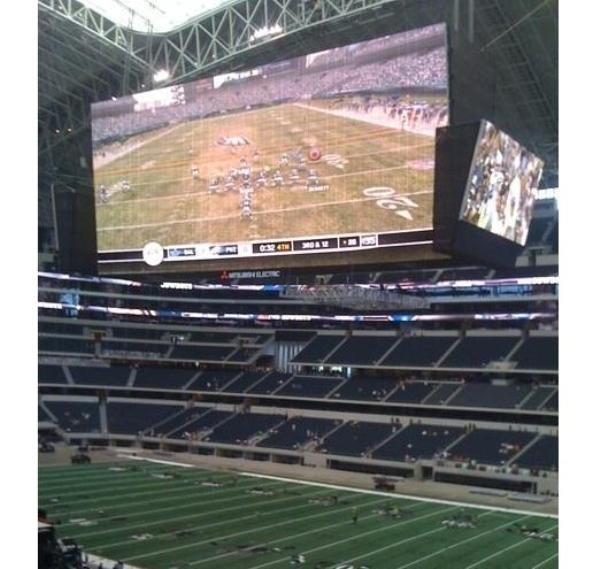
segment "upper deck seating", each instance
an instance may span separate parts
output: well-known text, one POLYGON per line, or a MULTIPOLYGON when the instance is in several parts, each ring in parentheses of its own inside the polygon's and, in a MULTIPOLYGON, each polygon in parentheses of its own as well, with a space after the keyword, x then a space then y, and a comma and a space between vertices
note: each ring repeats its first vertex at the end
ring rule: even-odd
POLYGON ((536 437, 535 433, 530 432, 507 430, 475 429, 449 450, 449 456, 454 460, 474 461, 481 464, 494 465, 505 465, 530 442, 536 437))
POLYGON ((362 377, 360 378, 352 378, 347 381, 336 391, 331 396, 332 399, 348 400, 380 401, 386 398, 389 393, 395 389, 396 383, 390 379, 384 379, 369 377, 362 377))
POLYGON ((247 444, 250 439, 261 434, 265 433, 283 421, 284 417, 280 415, 247 413, 237 415, 214 429, 204 440, 229 444, 247 444))
POLYGON ((489 336, 466 336, 451 352, 441 363, 441 367, 462 368, 486 368, 490 363, 503 360, 514 347, 520 338, 499 336, 495 337, 489 336))
POLYGON ((125 387, 131 372, 131 368, 127 366, 101 367, 85 366, 70 366, 69 370, 74 381, 78 385, 118 386, 125 387))
POLYGON ((109 401, 107 405, 107 413, 108 429, 111 434, 130 434, 135 435, 143 431, 150 429, 153 425, 162 421, 168 417, 181 411, 181 407, 172 405, 131 402, 115 402, 109 401))
POLYGON ((266 371, 245 371, 233 381, 221 391, 229 393, 242 393, 244 392, 261 378, 268 374, 266 371))
POLYGON ((149 388, 170 389, 175 390, 180 389, 192 380, 193 377, 198 373, 198 369, 184 369, 156 367, 140 367, 137 372, 134 384, 135 388, 149 388))
POLYGON ((398 382, 398 389, 391 394, 387 399, 386 402, 403 403, 408 403, 417 404, 422 402, 433 390, 438 384, 434 382, 408 381, 398 382))
POLYGON ((68 353, 85 354, 90 355, 94 353, 94 341, 87 339, 65 338, 63 337, 48 336, 44 337, 39 337, 38 344, 38 350, 41 352, 49 352, 68 353))
POLYGON ((177 344, 174 348, 169 357, 174 360, 212 361, 223 361, 234 352, 235 346, 192 345, 177 344))
POLYGON ((353 336, 345 340, 326 361, 330 364, 351 365, 366 365, 370 366, 375 365, 384 354, 398 341, 398 337, 394 336, 353 336))
POLYGON ((227 370, 221 370, 217 371, 213 370, 205 370, 186 388, 191 391, 219 391, 240 373, 238 370, 229 371, 227 370))
POLYGON ((291 360, 295 363, 322 363, 331 351, 343 341, 345 337, 340 335, 330 335, 318 334, 291 360))
POLYGON ((38 367, 38 383, 63 384, 67 384, 67 379, 63 372, 62 366, 56 365, 51 365, 39 364, 38 367))
POLYGON ((290 449, 296 449, 306 444, 311 441, 316 441, 332 430, 339 422, 331 419, 327 419, 307 417, 293 417, 283 424, 279 426, 265 439, 258 444, 258 446, 271 448, 290 449))
POLYGON ((505 386, 493 385, 485 383, 470 383, 464 385, 460 391, 452 398, 448 404, 452 406, 499 408, 511 409, 517 407, 518 405, 530 391, 530 387, 522 385, 511 385, 505 386))
POLYGON ((286 382, 291 378, 291 374, 281 373, 283 372, 272 371, 256 384, 246 391, 247 393, 258 394, 271 394, 281 387, 286 382))
POLYGON ((169 433, 166 433, 169 438, 177 439, 186 438, 196 438, 197 434, 210 429, 216 425, 234 416, 232 412, 211 409, 207 411, 200 408, 195 416, 192 412, 190 416, 191 421, 183 417, 179 426, 169 433))
POLYGON ((376 459, 407 462, 422 459, 430 459, 439 454, 465 432, 463 428, 439 425, 413 424, 401 430, 393 437, 373 452, 372 457, 376 459))
POLYGON ((555 336, 541 337, 529 337, 519 348, 510 359, 517 362, 517 368, 521 369, 544 370, 554 370, 558 371, 558 338, 555 336))
POLYGON ((558 468, 558 437, 549 435, 543 435, 537 440, 522 454, 512 463, 522 468, 539 470, 556 471, 558 468))
POLYGON ((415 336, 404 338, 380 364, 384 366, 405 367, 432 367, 444 355, 457 339, 457 336, 415 336))
POLYGON ((525 410, 538 410, 546 400, 548 400, 556 388, 552 386, 541 386, 537 387, 533 387, 533 392, 529 398, 521 405, 521 408, 525 410))
POLYGON ((362 456, 371 448, 385 439, 394 431, 391 425, 382 423, 360 422, 350 422, 345 424, 334 432, 323 441, 319 448, 319 452, 352 456, 362 456))
POLYGON ((439 386, 430 393, 422 402, 429 405, 445 405, 450 398, 450 405, 451 403, 451 398, 456 391, 461 387, 461 384, 455 382, 453 383, 442 383, 437 385, 439 386))
POLYGON ((344 379, 324 376, 323 377, 315 376, 295 376, 291 381, 286 384, 283 388, 279 390, 277 394, 281 396, 288 396, 314 398, 322 398, 338 386, 344 382, 344 379))
POLYGON ((100 431, 99 408, 97 403, 76 401, 46 401, 45 405, 56 418, 60 427, 65 431, 73 433, 96 433, 100 431))

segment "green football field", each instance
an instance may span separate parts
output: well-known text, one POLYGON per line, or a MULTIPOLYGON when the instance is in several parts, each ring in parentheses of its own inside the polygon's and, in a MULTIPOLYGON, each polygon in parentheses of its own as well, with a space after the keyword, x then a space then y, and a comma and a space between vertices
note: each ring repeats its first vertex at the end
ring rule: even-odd
POLYGON ((296 237, 409 230, 432 227, 434 138, 334 114, 337 110, 317 101, 310 104, 288 104, 186 122, 129 138, 124 145, 112 144, 96 151, 94 157, 94 177, 97 211, 98 250, 140 248, 149 241, 157 241, 163 245, 202 243, 221 243, 296 237), (245 159, 254 181, 260 169, 268 172, 268 183, 263 188, 253 182, 252 219, 242 219, 239 185, 226 190, 224 181, 232 169, 239 168, 245 159), (298 165, 292 158, 300 151, 306 160, 306 170, 301 170, 299 183, 292 183, 292 169, 298 165), (310 168, 316 172, 320 186, 328 186, 328 190, 309 192, 306 184, 310 168), (222 137, 243 137, 248 143, 236 148, 219 144, 222 137), (383 203, 364 191, 374 187, 386 189, 383 195, 388 201, 383 203), (273 175, 278 168, 285 182, 279 187, 275 185, 273 175), (221 180, 213 194, 208 189, 215 177, 221 180), (279 166, 284 153, 290 157, 288 166, 279 166), (317 149, 321 156, 311 161, 311 149, 317 149), (198 168, 197 179, 192 178, 193 166, 198 168), (401 208, 392 200, 404 199, 401 208), (106 194, 100 198, 101 185, 106 194))
POLYGON ((557 534, 558 519, 400 498, 372 493, 234 474, 136 461, 123 462, 45 467, 39 468, 39 504, 53 521, 60 520, 58 536, 75 538, 87 551, 109 559, 120 560, 135 567, 153 569, 209 568, 214 569, 279 569, 295 567, 291 557, 302 553, 307 569, 365 568, 372 569, 549 569, 558 567, 558 542, 524 537, 520 527, 557 534), (475 528, 449 529, 441 523, 453 517, 472 516, 475 528), (399 506, 395 516, 384 514, 385 508, 399 506), (337 504, 331 501, 332 495, 337 495, 337 504), (353 523, 353 511, 357 513, 357 522, 353 523))

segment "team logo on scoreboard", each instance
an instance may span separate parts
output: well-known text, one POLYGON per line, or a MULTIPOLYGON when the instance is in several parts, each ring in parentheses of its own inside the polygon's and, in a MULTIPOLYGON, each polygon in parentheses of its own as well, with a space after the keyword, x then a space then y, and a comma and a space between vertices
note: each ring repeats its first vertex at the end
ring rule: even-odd
POLYGON ((243 146, 250 145, 250 141, 246 137, 242 136, 222 136, 217 139, 217 144, 221 146, 238 147, 243 146))
POLYGON ((155 242, 148 242, 143 248, 142 253, 143 259, 147 265, 152 266, 156 266, 160 265, 163 260, 164 256, 164 252, 163 248, 159 243, 155 242))

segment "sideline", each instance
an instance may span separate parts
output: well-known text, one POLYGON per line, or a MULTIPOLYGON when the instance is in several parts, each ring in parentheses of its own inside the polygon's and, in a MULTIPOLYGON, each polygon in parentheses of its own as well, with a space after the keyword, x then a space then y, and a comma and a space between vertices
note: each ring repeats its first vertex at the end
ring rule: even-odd
MULTIPOLYGON (((452 506, 477 509, 521 515, 533 516, 542 518, 557 519, 559 515, 493 506, 488 506, 455 501, 432 498, 420 497, 410 495, 355 488, 351 487, 318 482, 307 481, 278 476, 260 474, 248 472, 239 472, 232 470, 231 473, 247 477, 252 477, 305 485, 327 488, 344 491, 394 498, 452 506)), ((197 467, 188 463, 181 463, 127 455, 117 455, 117 456, 134 460, 138 460, 191 468, 197 467)))

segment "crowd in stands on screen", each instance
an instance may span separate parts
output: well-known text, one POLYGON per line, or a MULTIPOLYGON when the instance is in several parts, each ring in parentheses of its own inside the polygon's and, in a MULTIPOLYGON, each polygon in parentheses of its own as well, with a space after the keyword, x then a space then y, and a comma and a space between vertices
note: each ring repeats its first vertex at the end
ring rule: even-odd
POLYGON ((318 97, 330 97, 353 93, 412 88, 423 88, 443 91, 447 85, 447 67, 446 48, 441 47, 403 55, 358 65, 346 64, 324 70, 307 68, 305 72, 289 72, 266 77, 256 76, 242 84, 224 85, 195 99, 189 99, 183 104, 93 119, 92 136, 95 145, 164 126, 229 111, 290 101, 305 100, 318 97))

